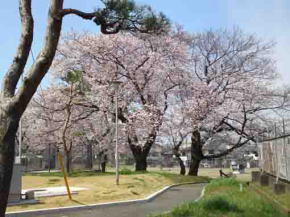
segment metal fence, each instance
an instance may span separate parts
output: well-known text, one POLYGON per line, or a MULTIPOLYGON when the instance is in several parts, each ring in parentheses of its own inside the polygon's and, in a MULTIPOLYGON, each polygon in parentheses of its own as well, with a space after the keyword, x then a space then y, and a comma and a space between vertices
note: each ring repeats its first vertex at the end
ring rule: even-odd
POLYGON ((258 143, 259 161, 259 166, 262 170, 275 176, 278 178, 284 179, 290 181, 290 136, 286 136, 282 137, 268 140, 258 143))

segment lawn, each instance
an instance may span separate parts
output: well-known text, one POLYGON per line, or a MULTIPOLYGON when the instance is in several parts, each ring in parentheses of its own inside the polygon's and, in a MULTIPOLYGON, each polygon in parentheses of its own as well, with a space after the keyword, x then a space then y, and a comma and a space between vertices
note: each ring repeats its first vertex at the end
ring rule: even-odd
POLYGON ((286 215, 281 213, 275 209, 273 205, 259 195, 252 191, 246 187, 243 188, 243 191, 240 191, 240 182, 234 179, 218 179, 212 181, 206 188, 205 195, 203 199, 197 202, 190 202, 180 206, 174 209, 171 212, 154 216, 157 217, 286 217, 286 215))
MULTIPOLYGON (((104 174, 100 173, 90 172, 76 171, 71 174, 69 178, 69 186, 89 188, 89 190, 80 192, 76 195, 73 195, 73 201, 69 201, 66 196, 53 197, 47 198, 40 198, 40 204, 16 206, 8 207, 8 211, 30 210, 35 209, 59 207, 78 205, 90 204, 115 201, 143 198, 158 190, 162 189, 165 186, 178 183, 191 182, 196 182, 208 180, 205 176, 212 178, 216 178, 219 177, 219 168, 206 168, 200 169, 199 175, 202 177, 190 177, 177 175, 179 171, 179 168, 167 169, 160 170, 160 168, 149 168, 149 173, 139 173, 133 172, 132 168, 125 167, 121 171, 120 186, 115 186, 115 178, 113 170, 109 168, 108 172, 104 174)), ((22 177, 22 189, 49 187, 65 186, 61 172, 52 172, 50 173, 43 173, 27 174, 22 177)), ((250 170, 246 170, 245 174, 238 175, 236 179, 243 181, 250 181, 250 170)), ((224 172, 229 173, 230 169, 225 169, 224 172)))
MULTIPOLYGON (((120 179, 120 186, 115 185, 115 176, 111 172, 104 174, 92 172, 74 172, 69 179, 69 186, 89 188, 89 190, 80 192, 76 195, 73 195, 73 201, 68 200, 67 196, 50 197, 40 198, 41 204, 16 206, 8 207, 8 212, 14 211, 47 208, 60 207, 76 205, 83 205, 103 202, 107 202, 143 198, 164 187, 172 184, 190 182, 203 182, 208 180, 208 178, 202 177, 191 177, 162 172, 135 173, 128 170, 123 170, 120 179)), ((23 189, 34 188, 62 186, 65 184, 64 183, 60 173, 43 173, 39 174, 27 175, 23 176, 23 189)))

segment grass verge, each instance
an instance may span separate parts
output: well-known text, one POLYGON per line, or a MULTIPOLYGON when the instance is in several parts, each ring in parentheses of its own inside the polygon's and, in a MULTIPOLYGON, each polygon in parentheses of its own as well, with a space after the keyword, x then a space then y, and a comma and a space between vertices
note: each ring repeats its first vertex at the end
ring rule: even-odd
MULTIPOLYGON (((174 184, 190 182, 204 182, 209 180, 209 178, 203 177, 194 177, 184 176, 162 172, 154 172, 138 173, 125 171, 126 175, 122 171, 120 178, 120 184, 118 187, 115 183, 115 176, 110 173, 100 174, 102 173, 88 172, 83 172, 79 171, 72 174, 69 178, 69 182, 70 186, 88 188, 89 190, 80 192, 76 195, 73 195, 73 201, 69 201, 67 196, 52 197, 40 198, 40 204, 30 205, 25 205, 8 207, 8 212, 38 209, 49 208, 54 208, 77 205, 85 205, 105 202, 120 201, 132 199, 138 199, 143 198, 161 189, 166 186, 174 184)), ((39 174, 25 175, 22 180, 23 189, 36 188, 51 187, 64 186, 64 183, 60 173, 54 173, 50 174, 44 173, 39 174)))
POLYGON ((267 198, 271 198, 271 200, 278 202, 281 206, 289 210, 290 210, 290 193, 286 193, 278 195, 274 193, 273 192, 272 188, 269 186, 262 186, 256 183, 251 183, 251 187, 255 190, 262 193, 263 196, 264 194, 267 198))
POLYGON ((174 209, 170 212, 165 214, 155 215, 155 217, 222 217, 286 217, 286 215, 277 210, 274 206, 259 195, 245 187, 240 192, 240 183, 234 179, 219 179, 215 180, 212 180, 206 188, 204 198, 197 202, 192 202, 186 203, 174 209))

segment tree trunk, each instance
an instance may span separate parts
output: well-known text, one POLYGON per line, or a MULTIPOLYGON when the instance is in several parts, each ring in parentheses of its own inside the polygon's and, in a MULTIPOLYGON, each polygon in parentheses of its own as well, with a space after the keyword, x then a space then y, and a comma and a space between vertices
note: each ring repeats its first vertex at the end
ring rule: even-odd
POLYGON ((184 163, 181 158, 180 156, 181 156, 180 152, 179 150, 182 143, 182 140, 179 144, 173 147, 173 153, 177 160, 179 164, 180 168, 180 175, 185 175, 186 173, 186 169, 184 163))
POLYGON ((104 173, 106 172, 106 162, 102 162, 101 165, 101 172, 104 173))
POLYGON ((135 171, 147 171, 147 159, 150 149, 152 145, 153 144, 151 144, 149 149, 144 147, 142 148, 141 146, 135 145, 131 143, 130 144, 130 140, 128 140, 130 145, 130 148, 132 152, 135 162, 135 171))
POLYGON ((192 157, 192 161, 191 159, 188 175, 191 176, 198 176, 198 172, 200 163, 201 160, 200 160, 193 158, 192 157))
POLYGON ((101 169, 102 173, 105 173, 106 171, 106 164, 108 159, 107 154, 105 151, 103 151, 100 153, 101 159, 101 169))
POLYGON ((61 31, 62 19, 58 16, 59 10, 62 10, 63 0, 51 1, 48 19, 48 24, 46 30, 45 41, 44 45, 36 59, 28 71, 22 84, 15 94, 15 90, 20 77, 26 64, 26 61, 29 53, 33 34, 31 25, 33 25, 30 12, 31 8, 31 1, 20 1, 21 6, 20 6, 22 18, 23 21, 21 25, 24 27, 24 32, 21 36, 21 40, 15 58, 8 72, 6 73, 0 95, 0 148, 0 217, 5 217, 5 213, 8 199, 13 168, 15 149, 15 139, 20 119, 27 106, 38 87, 42 79, 48 71, 54 57, 61 31), (31 21, 25 21, 27 17, 31 21), (29 31, 28 35, 25 34, 29 31))
POLYGON ((91 142, 86 146, 87 150, 86 149, 87 153, 86 164, 85 166, 86 168, 91 170, 92 168, 93 170, 93 162, 92 157, 93 159, 93 153, 92 146, 91 142))
POLYGON ((200 133, 198 129, 197 129, 192 132, 191 143, 191 158, 189 170, 188 175, 192 176, 196 176, 198 175, 198 171, 201 160, 203 159, 202 146, 200 138, 200 133))
POLYGON ((12 176, 14 159, 15 153, 15 139, 18 127, 19 121, 17 117, 11 115, 10 117, 2 111, 4 113, 0 113, 0 217, 4 217, 8 200, 9 193, 10 189, 10 184, 12 176))
POLYGON ((186 174, 186 170, 183 160, 179 157, 181 156, 176 156, 177 159, 179 163, 180 167, 180 175, 185 175, 186 174))
POLYGON ((147 169, 147 156, 146 156, 142 153, 134 155, 135 163, 135 171, 146 171, 147 169))
POLYGON ((65 152, 66 156, 66 171, 68 174, 71 173, 71 164, 72 160, 71 151, 67 151, 69 152, 65 152))
POLYGON ((135 171, 147 171, 147 158, 151 149, 151 148, 155 141, 156 137, 156 131, 153 131, 149 136, 146 142, 143 147, 139 145, 135 145, 138 141, 137 137, 132 137, 134 138, 134 142, 132 141, 130 137, 128 137, 128 142, 134 158, 135 162, 135 171))

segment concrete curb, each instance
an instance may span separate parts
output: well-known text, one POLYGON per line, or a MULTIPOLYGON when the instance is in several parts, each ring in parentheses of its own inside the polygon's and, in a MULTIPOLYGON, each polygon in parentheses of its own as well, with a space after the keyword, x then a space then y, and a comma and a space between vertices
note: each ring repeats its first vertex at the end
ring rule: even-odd
MULTIPOLYGON (((98 208, 102 208, 129 204, 140 203, 144 203, 152 201, 154 199, 163 193, 171 188, 183 185, 203 184, 207 184, 209 182, 197 182, 199 183, 187 182, 189 183, 172 184, 174 185, 167 186, 156 192, 142 199, 132 200, 123 201, 111 202, 94 204, 86 205, 72 206, 56 208, 41 209, 35 210, 20 211, 14 212, 10 212, 6 213, 5 217, 26 217, 43 215, 50 214, 58 214, 66 212, 85 210, 93 209, 98 208)), ((203 188, 201 196, 196 200, 198 200, 202 197, 204 192, 204 188, 203 188)))
POLYGON ((201 195, 194 201, 197 202, 203 198, 205 193, 205 187, 206 189, 205 185, 202 190, 201 195))

